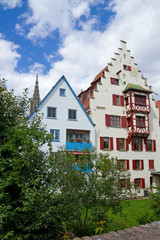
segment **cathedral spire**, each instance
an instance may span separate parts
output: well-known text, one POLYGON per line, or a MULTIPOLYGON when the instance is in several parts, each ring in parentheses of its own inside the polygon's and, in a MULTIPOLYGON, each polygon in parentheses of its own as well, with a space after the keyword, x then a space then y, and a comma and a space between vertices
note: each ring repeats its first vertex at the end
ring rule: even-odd
POLYGON ((35 88, 34 89, 33 97, 30 103, 30 114, 35 110, 40 103, 40 99, 39 88, 38 77, 38 73, 36 76, 35 88))

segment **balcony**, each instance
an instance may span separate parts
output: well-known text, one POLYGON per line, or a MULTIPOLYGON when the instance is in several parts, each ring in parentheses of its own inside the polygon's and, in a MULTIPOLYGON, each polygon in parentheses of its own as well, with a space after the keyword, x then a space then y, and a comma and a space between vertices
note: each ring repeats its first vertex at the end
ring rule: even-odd
POLYGON ((88 142, 90 143, 84 142, 66 142, 66 150, 69 150, 73 151, 77 150, 78 151, 82 151, 86 149, 86 148, 91 151, 92 151, 92 143, 88 142))

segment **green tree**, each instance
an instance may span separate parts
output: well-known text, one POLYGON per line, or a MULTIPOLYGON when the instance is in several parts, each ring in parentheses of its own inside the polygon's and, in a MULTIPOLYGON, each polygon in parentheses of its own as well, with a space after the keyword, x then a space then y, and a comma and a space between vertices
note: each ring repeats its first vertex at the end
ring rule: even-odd
POLYGON ((156 217, 158 217, 159 220, 160 217, 160 185, 156 188, 157 192, 155 193, 150 194, 151 202, 151 209, 153 209, 155 213, 156 217))
POLYGON ((30 124, 26 115, 26 110, 28 109, 27 90, 22 97, 16 97, 13 92, 5 92, 3 87, 0 87, 0 239, 9 239, 13 240, 22 239, 48 239, 53 239, 58 228, 57 221, 55 216, 58 215, 57 208, 54 204, 54 193, 53 174, 52 177, 52 184, 49 188, 51 175, 51 164, 48 157, 51 150, 51 144, 50 137, 45 130, 42 129, 41 119, 38 115, 30 124), (43 153, 42 149, 46 143, 48 146, 48 152, 43 153))
MULTIPOLYGON (((131 190, 131 183, 126 180, 126 185, 123 189, 120 183, 122 179, 129 179, 129 175, 117 166, 117 162, 116 159, 110 158, 108 154, 105 155, 101 154, 97 154, 94 152, 90 153, 86 151, 78 156, 72 154, 63 150, 59 150, 54 156, 54 160, 53 173, 57 180, 57 188, 60 194, 57 194, 56 198, 60 205, 62 205, 64 212, 69 213, 64 216, 61 216, 63 221, 68 224, 68 229, 72 229, 75 234, 83 236, 87 234, 90 234, 89 229, 89 225, 98 221, 103 221, 107 224, 108 213, 109 209, 112 209, 113 213, 117 214, 122 211, 121 201, 132 195, 131 190)), ((94 232, 90 233, 94 235, 94 232)))

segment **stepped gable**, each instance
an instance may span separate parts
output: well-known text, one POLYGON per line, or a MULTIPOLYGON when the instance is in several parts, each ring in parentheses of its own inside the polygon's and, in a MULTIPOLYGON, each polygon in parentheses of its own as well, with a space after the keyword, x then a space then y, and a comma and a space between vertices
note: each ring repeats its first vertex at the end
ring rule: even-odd
POLYGON ((101 82, 101 77, 104 77, 104 72, 107 71, 108 71, 108 64, 103 70, 99 72, 91 83, 89 87, 86 90, 82 91, 81 92, 78 96, 78 97, 80 100, 83 106, 89 115, 89 111, 90 105, 89 98, 94 98, 93 91, 97 89, 96 84, 101 82))

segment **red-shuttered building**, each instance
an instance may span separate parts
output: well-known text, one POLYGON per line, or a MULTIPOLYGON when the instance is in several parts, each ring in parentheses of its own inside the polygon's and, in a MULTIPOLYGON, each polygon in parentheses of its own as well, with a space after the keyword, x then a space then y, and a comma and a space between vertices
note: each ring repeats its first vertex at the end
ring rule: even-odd
POLYGON ((147 80, 142 74, 126 46, 126 42, 121 41, 121 47, 115 55, 115 57, 111 59, 111 63, 106 66, 95 78, 87 89, 79 94, 79 98, 87 113, 95 124, 96 135, 96 146, 97 152, 105 153, 109 153, 111 157, 117 158, 117 161, 125 170, 130 172, 130 179, 121 179, 121 184, 123 187, 125 181, 131 181, 135 184, 135 188, 141 188, 140 195, 144 194, 144 190, 160 184, 160 138, 159 113, 152 95, 152 87, 147 85, 147 80))

